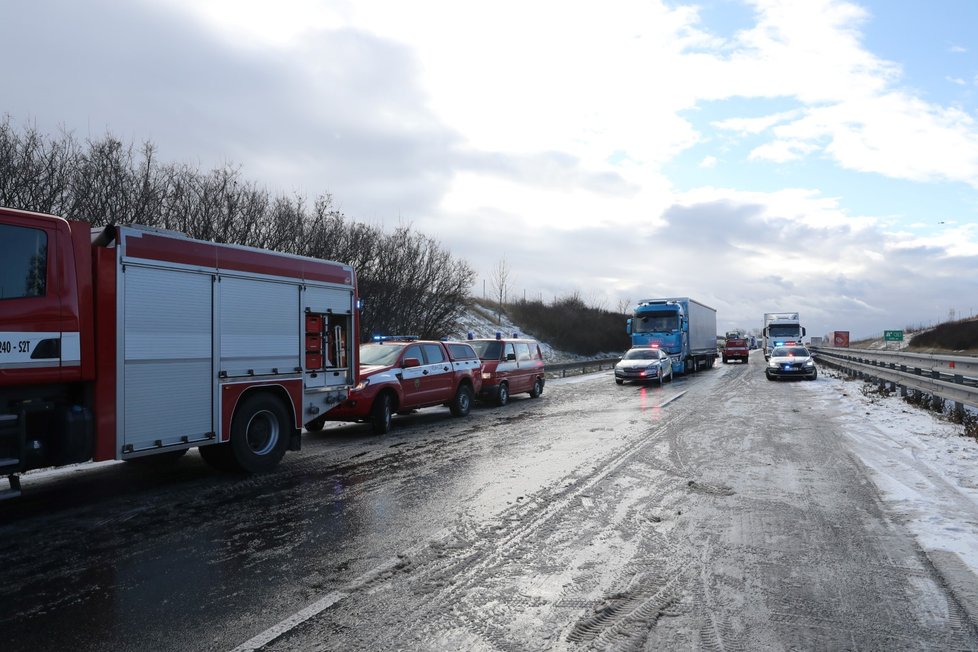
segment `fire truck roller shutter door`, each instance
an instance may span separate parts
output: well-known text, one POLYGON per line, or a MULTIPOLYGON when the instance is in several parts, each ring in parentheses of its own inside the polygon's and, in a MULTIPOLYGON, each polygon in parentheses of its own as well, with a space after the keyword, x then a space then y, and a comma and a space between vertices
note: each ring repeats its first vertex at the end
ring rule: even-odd
POLYGON ((130 265, 120 277, 124 287, 123 328, 119 329, 123 358, 121 401, 123 448, 137 451, 157 447, 156 442, 163 444, 178 443, 181 436, 200 440, 213 431, 212 386, 213 352, 212 327, 212 275, 130 265))
POLYGON ((248 278, 223 277, 218 285, 220 296, 220 369, 230 377, 269 374, 279 371, 292 371, 302 366, 305 349, 300 339, 299 285, 248 278))

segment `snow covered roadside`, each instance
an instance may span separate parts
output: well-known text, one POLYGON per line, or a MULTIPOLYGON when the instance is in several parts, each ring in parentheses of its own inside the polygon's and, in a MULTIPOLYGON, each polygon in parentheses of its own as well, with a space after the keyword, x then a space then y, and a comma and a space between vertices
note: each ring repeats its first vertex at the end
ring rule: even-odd
MULTIPOLYGON (((819 382, 803 383, 805 389, 819 394, 821 399, 835 407, 847 430, 853 452, 871 472, 871 477, 888 509, 910 528, 921 547, 938 566, 949 582, 947 565, 965 566, 978 579, 978 440, 963 436, 964 426, 942 420, 939 415, 908 404, 897 394, 885 396, 862 390, 867 386, 861 381, 844 380, 842 376, 823 367, 819 382), (946 553, 955 553, 962 564, 946 553)), ((973 588, 975 579, 959 578, 973 588)), ((978 595, 973 595, 974 603, 978 608, 978 595)))

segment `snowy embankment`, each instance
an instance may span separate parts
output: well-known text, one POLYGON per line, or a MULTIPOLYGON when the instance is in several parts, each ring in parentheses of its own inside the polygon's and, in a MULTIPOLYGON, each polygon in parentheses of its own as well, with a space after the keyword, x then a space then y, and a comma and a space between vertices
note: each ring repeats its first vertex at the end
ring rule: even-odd
POLYGON ((897 394, 881 395, 873 384, 847 378, 826 368, 815 383, 804 383, 804 389, 818 393, 821 399, 834 406, 847 429, 852 451, 870 471, 870 476, 888 510, 912 532, 923 550, 948 581, 955 593, 966 608, 978 609, 978 594, 974 590, 978 576, 978 439, 965 435, 965 426, 947 421, 942 415, 910 405, 897 394), (964 577, 969 570, 973 578, 964 577))

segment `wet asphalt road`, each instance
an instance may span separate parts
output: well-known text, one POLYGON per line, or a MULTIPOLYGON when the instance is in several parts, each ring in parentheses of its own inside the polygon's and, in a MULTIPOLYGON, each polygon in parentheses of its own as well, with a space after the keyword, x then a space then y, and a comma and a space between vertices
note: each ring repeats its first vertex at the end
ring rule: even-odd
POLYGON ((443 407, 396 418, 392 434, 377 438, 363 425, 343 425, 305 436, 302 453, 289 453, 276 473, 248 478, 215 474, 193 452, 165 472, 112 464, 24 479, 25 498, 0 504, 0 624, 5 650, 327 650, 978 649, 976 626, 945 588, 940 576, 894 517, 886 513, 864 469, 848 451, 830 401, 809 390, 810 382, 766 382, 759 355, 748 365, 721 366, 663 386, 615 385, 609 373, 550 381, 541 399, 518 396, 504 408, 477 407, 468 418, 456 419, 443 407))

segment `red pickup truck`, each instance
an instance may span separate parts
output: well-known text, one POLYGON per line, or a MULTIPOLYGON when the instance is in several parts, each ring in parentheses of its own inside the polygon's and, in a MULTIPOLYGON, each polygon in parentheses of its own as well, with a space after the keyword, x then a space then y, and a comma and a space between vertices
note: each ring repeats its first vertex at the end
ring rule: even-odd
POLYGON ((482 383, 482 364, 471 345, 457 342, 423 341, 414 338, 385 338, 379 341, 361 346, 359 351, 360 383, 350 391, 348 399, 324 414, 310 429, 321 428, 325 421, 368 421, 376 434, 385 434, 391 429, 393 414, 420 408, 443 405, 448 406, 454 416, 465 416, 469 413, 474 396, 480 391, 482 383))
POLYGON ((722 354, 722 359, 723 363, 727 363, 731 359, 738 359, 743 361, 744 363, 748 363, 749 354, 750 350, 747 338, 727 338, 724 347, 722 354))

